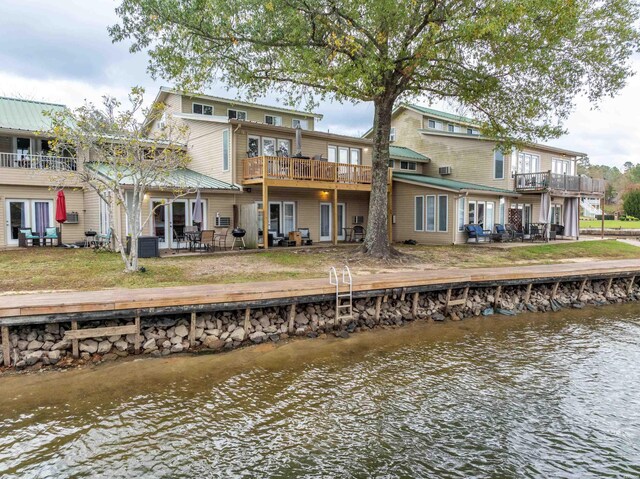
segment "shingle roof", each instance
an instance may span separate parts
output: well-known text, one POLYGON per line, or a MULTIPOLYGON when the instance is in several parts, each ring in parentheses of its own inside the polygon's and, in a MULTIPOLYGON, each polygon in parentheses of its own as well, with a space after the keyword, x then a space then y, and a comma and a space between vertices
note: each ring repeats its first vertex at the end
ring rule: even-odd
POLYGON ((393 159, 406 159, 418 162, 429 162, 430 158, 406 147, 392 145, 389 147, 390 157, 393 159))
POLYGON ((457 115, 445 112, 422 106, 418 105, 405 103, 404 106, 417 110, 424 114, 446 119, 457 122, 468 123, 477 125, 478 121, 471 118, 457 115))
POLYGON ((39 131, 45 131, 49 129, 51 125, 51 120, 44 115, 42 111, 61 111, 66 108, 64 105, 28 100, 4 97, 0 97, 0 128, 28 131, 32 132, 39 131))
MULTIPOLYGON (((239 187, 186 168, 182 168, 171 171, 162 183, 153 186, 160 189, 167 188, 182 188, 186 189, 191 188, 221 190, 233 190, 238 191, 239 187)), ((113 170, 110 165, 90 163, 86 165, 107 177, 113 177, 113 170)), ((120 182, 123 185, 133 185, 133 178, 124 174, 120 182)))
POLYGON ((394 179, 410 181, 416 183, 420 183, 428 186, 444 188, 452 190, 463 191, 467 190, 472 191, 486 191, 490 193, 516 195, 515 191, 476 184, 441 178, 428 176, 415 173, 395 172, 394 170, 393 175, 394 179))

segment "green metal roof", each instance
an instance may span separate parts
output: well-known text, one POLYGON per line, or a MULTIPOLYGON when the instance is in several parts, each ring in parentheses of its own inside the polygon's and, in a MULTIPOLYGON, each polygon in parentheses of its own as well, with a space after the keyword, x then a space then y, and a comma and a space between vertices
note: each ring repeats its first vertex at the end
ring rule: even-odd
POLYGON ((392 159, 410 160, 418 162, 429 162, 430 158, 412 150, 408 148, 400 146, 393 146, 393 145, 389 147, 390 155, 392 159))
POLYGON ((32 132, 49 130, 51 126, 51 120, 44 115, 42 111, 52 111, 57 112, 65 109, 65 105, 28 100, 4 97, 0 97, 0 128, 28 131, 32 132))
MULTIPOLYGON (((161 184, 152 185, 156 188, 161 189, 167 188, 186 189, 193 189, 232 190, 239 191, 239 187, 186 168, 181 168, 170 171, 161 184)), ((111 165, 92 163, 88 163, 87 166, 107 177, 114 178, 114 171, 111 165)), ((121 177, 120 184, 125 185, 133 185, 134 181, 133 177, 123 168, 120 174, 121 177)))
POLYGON ((475 184, 453 180, 442 178, 432 177, 420 174, 413 173, 397 172, 393 171, 393 179, 410 181, 416 183, 420 183, 426 186, 438 187, 453 190, 462 191, 466 190, 479 191, 485 191, 490 193, 515 195, 517 193, 511 190, 497 188, 483 185, 475 184))
POLYGON ((471 118, 461 116, 453 114, 414 104, 404 103, 403 105, 410 108, 419 111, 424 114, 446 119, 456 122, 468 123, 478 125, 478 121, 471 118))

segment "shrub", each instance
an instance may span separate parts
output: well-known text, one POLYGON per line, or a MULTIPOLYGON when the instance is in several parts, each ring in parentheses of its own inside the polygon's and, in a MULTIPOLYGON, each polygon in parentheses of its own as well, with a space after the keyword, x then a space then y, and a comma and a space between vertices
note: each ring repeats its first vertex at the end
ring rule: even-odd
POLYGON ((635 191, 631 191, 626 194, 624 198, 623 208, 628 220, 630 216, 636 217, 640 217, 640 189, 635 191))

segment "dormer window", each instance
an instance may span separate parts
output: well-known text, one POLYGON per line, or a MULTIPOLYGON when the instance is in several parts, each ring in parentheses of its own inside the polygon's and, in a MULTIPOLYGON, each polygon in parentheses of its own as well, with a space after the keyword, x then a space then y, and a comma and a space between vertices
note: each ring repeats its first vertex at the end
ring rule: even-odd
POLYGON ((299 125, 301 129, 306 130, 308 129, 309 124, 307 119, 301 119, 295 118, 293 119, 292 120, 292 127, 296 129, 299 125))
POLYGON ((209 116, 213 116, 213 106, 199 103, 192 103, 192 113, 197 114, 205 115, 209 116))
POLYGON ((433 129, 442 130, 443 128, 443 123, 440 121, 429 119, 428 122, 428 128, 433 129))
POLYGON ((271 125, 278 126, 282 126, 282 117, 280 116, 269 115, 265 115, 265 123, 271 125))
POLYGON ((238 110, 232 109, 228 109, 228 118, 231 119, 235 119, 245 121, 247 120, 247 112, 245 111, 238 110))

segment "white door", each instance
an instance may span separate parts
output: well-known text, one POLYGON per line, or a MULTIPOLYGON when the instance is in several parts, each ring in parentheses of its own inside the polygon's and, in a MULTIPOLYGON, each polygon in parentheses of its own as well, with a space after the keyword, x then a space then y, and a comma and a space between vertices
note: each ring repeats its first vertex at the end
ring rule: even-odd
POLYGON ((7 245, 18 245, 18 236, 20 228, 30 227, 30 215, 29 200, 14 200, 8 199, 5 204, 6 226, 6 241, 7 245))
POLYGON ((176 236, 184 238, 185 227, 190 224, 188 206, 187 200, 174 200, 169 207, 169 222, 172 247, 177 248, 178 246, 175 240, 176 236))
POLYGON ((332 218, 331 211, 332 207, 331 203, 320 203, 320 241, 331 241, 332 237, 332 218))
POLYGON ((162 200, 152 200, 151 204, 154 209, 151 222, 151 235, 159 237, 159 248, 164 249, 168 248, 172 240, 170 234, 170 230, 167 226, 169 222, 167 216, 168 212, 168 208, 162 200))

